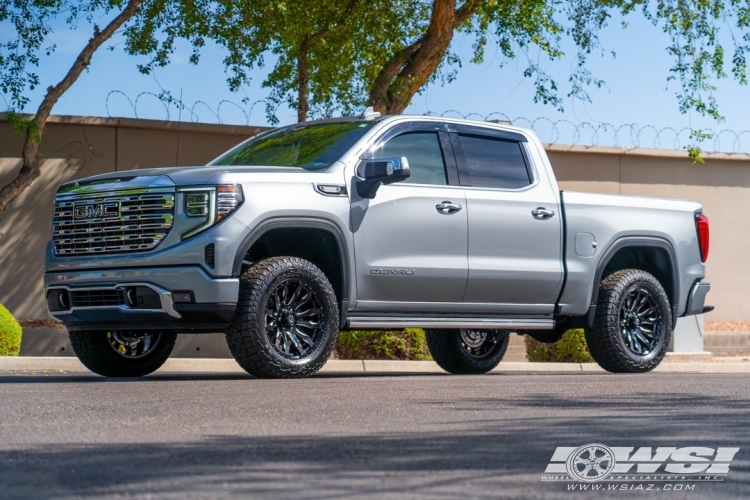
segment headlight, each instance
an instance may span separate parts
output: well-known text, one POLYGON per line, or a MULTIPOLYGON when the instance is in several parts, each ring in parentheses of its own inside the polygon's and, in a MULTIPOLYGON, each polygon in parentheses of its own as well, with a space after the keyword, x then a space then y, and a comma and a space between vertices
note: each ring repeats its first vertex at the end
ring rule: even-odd
POLYGON ((182 234, 181 239, 185 239, 195 235, 211 227, 228 216, 241 205, 243 198, 241 186, 237 185, 222 185, 213 187, 181 188, 177 190, 183 193, 183 213, 190 218, 207 217, 206 222, 182 234))

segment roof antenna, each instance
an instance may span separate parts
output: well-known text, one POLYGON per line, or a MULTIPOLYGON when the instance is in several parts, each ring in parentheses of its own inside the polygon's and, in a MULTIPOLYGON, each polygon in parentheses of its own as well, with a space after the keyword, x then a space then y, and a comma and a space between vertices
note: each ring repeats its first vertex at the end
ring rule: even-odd
POLYGON ((365 110, 360 116, 360 118, 366 119, 368 120, 376 118, 381 116, 381 112, 375 111, 373 107, 369 105, 365 110))
POLYGON ((175 161, 175 166, 178 166, 179 147, 180 141, 180 129, 181 117, 182 105, 183 89, 182 86, 180 90, 179 111, 178 115, 177 134, 177 141, 175 161))

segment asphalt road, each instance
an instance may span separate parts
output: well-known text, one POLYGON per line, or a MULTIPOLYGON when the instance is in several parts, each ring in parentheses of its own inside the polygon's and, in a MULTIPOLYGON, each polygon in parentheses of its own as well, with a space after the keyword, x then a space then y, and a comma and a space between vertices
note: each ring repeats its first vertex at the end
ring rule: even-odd
POLYGON ((303 499, 366 498, 371 499, 452 498, 670 498, 750 498, 750 375, 688 375, 528 374, 383 376, 321 375, 305 380, 258 380, 240 376, 157 375, 143 379, 111 380, 85 375, 0 373, 0 499, 29 498, 295 498, 303 499), (541 476, 557 446, 577 446, 589 443, 631 447, 683 446, 740 447, 725 482, 697 482, 693 491, 664 491, 664 481, 651 490, 570 492, 565 482, 541 482, 541 476))

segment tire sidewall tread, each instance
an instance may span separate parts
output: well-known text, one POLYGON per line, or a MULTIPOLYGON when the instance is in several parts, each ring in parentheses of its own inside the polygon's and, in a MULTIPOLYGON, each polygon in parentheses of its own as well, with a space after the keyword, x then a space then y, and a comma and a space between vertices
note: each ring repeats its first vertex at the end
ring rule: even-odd
POLYGON ((240 278, 240 290, 236 313, 226 332, 227 344, 233 356, 239 365, 251 375, 261 378, 300 378, 310 376, 319 370, 327 361, 335 347, 338 334, 339 311, 335 293, 329 281, 318 267, 306 260, 294 257, 274 257, 259 262, 245 270, 240 278), (265 306, 269 291, 279 281, 291 277, 300 278, 317 288, 320 297, 325 303, 320 305, 326 309, 327 338, 323 345, 319 346, 312 357, 301 360, 291 360, 276 354, 265 331, 265 306))
POLYGON ((464 349, 461 343, 459 330, 445 329, 425 329, 426 340, 430 353, 437 364, 446 371, 452 374, 484 374, 489 372, 499 364, 507 350, 511 333, 506 333, 499 341, 501 345, 493 356, 485 359, 472 358, 464 349))
POLYGON ((593 327, 584 329, 587 345, 592 356, 601 367, 608 371, 616 373, 642 373, 651 371, 659 365, 664 358, 669 347, 672 333, 672 318, 669 300, 662 286, 654 276, 644 270, 626 269, 613 272, 605 277, 601 282, 593 327), (619 329, 619 311, 623 295, 635 285, 650 289, 658 297, 666 324, 660 344, 654 353, 645 358, 640 357, 630 352, 625 345, 619 329))
POLYGON ((69 331, 69 338, 74 352, 83 365, 94 373, 107 377, 140 377, 152 373, 161 367, 169 357, 175 345, 177 334, 172 332, 161 332, 161 337, 158 344, 151 353, 141 358, 131 359, 122 356, 115 352, 106 337, 107 331, 69 331))

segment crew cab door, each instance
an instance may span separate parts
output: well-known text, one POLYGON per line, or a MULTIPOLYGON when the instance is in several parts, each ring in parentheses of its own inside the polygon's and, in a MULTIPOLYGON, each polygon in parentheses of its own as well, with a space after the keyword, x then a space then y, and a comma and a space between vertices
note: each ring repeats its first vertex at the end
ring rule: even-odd
POLYGON ((455 150, 461 183, 466 194, 469 232, 468 260, 469 264, 469 276, 464 302, 471 303, 494 304, 493 311, 502 312, 552 314, 563 276, 562 257, 562 218, 558 205, 558 196, 542 169, 536 169, 531 161, 525 138, 522 134, 481 127, 450 125, 451 139, 455 150))
POLYGON ((357 311, 410 312, 434 311, 438 303, 461 303, 468 279, 467 244, 468 233, 466 203, 463 189, 459 186, 455 161, 446 129, 443 123, 423 122, 395 126, 378 139, 370 154, 374 158, 407 157, 411 176, 402 182, 380 186, 374 198, 363 199, 352 189, 351 219, 355 248, 357 287, 357 311))

